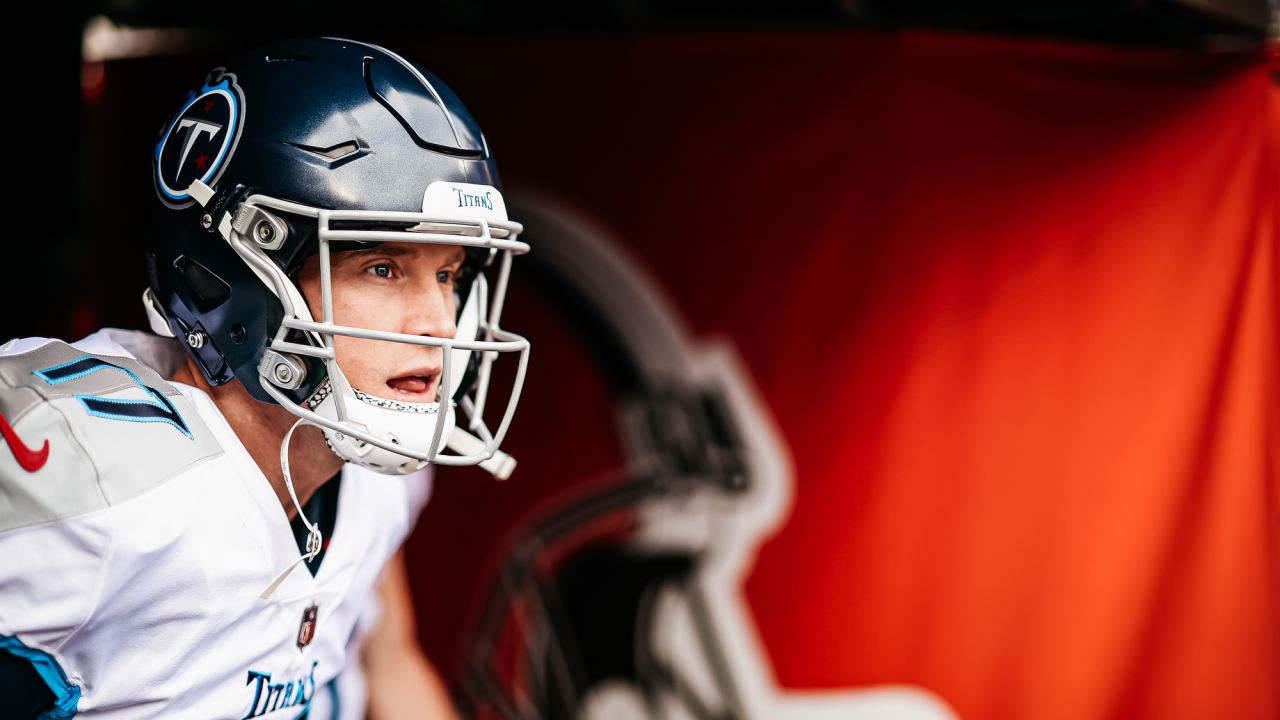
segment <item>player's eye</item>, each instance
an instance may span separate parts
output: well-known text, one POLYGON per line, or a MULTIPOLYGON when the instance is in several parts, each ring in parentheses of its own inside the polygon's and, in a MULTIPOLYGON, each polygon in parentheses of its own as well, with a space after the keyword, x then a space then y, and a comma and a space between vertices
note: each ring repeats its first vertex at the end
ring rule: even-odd
POLYGON ((455 271, 449 270, 444 270, 437 272, 437 281, 443 284, 449 284, 455 281, 455 271))
POLYGON ((380 278, 391 278, 394 273, 393 267, 389 264, 384 263, 381 263, 370 266, 366 271, 380 278))

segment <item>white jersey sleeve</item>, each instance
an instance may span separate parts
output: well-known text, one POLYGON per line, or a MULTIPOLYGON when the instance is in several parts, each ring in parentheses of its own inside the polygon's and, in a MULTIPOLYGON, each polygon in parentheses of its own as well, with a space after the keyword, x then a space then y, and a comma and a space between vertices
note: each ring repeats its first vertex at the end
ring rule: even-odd
POLYGON ((59 700, 76 693, 84 681, 62 649, 92 617, 101 597, 111 561, 115 529, 108 509, 156 486, 175 470, 222 452, 181 395, 147 366, 129 358, 93 356, 58 340, 35 338, 11 342, 0 348, 0 427, 7 447, 0 452, 0 641, 11 649, 50 657, 67 677, 63 687, 50 686, 59 700), (95 418, 116 421, 98 423, 90 433, 84 425, 95 418))
POLYGON ((429 492, 429 478, 378 475, 352 465, 344 466, 331 545, 314 572, 296 570, 265 600, 259 593, 301 555, 279 496, 211 398, 201 390, 162 379, 183 352, 175 340, 106 329, 74 344, 45 339, 24 340, 0 346, 0 508, 0 651, 27 661, 53 693, 62 717, 110 720, 213 718, 289 720, 335 707, 358 718, 362 705, 349 703, 337 691, 347 669, 359 670, 351 645, 362 610, 376 595, 377 575, 405 538, 429 492))

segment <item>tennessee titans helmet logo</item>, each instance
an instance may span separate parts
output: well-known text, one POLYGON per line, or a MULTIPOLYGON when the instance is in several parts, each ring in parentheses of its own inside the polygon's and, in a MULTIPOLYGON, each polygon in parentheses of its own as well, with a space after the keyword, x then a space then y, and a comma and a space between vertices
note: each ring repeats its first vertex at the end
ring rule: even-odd
POLYGON ((174 115, 163 131, 155 147, 153 159, 153 175, 158 196, 165 205, 175 209, 188 208, 194 201, 188 191, 193 181, 197 180, 214 187, 234 152, 240 136, 244 115, 244 97, 234 74, 225 72, 222 67, 211 72, 200 90, 190 92, 183 108, 174 115))

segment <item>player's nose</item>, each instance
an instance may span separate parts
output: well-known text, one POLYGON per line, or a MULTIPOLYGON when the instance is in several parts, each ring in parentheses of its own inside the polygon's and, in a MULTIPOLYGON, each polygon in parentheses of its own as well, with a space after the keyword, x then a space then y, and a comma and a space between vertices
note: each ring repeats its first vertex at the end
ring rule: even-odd
POLYGON ((405 298, 409 314, 406 320, 405 333, 440 338, 453 338, 456 334, 456 322, 452 288, 448 285, 438 282, 433 273, 413 284, 410 297, 405 298))

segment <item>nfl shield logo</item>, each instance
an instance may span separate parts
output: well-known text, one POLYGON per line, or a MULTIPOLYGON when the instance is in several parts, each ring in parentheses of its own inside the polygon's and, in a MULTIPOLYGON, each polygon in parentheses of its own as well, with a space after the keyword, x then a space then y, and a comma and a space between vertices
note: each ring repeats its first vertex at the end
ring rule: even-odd
POLYGON ((313 639, 315 631, 318 610, 318 606, 314 603, 304 610, 297 638, 297 645, 300 651, 307 646, 313 639))

